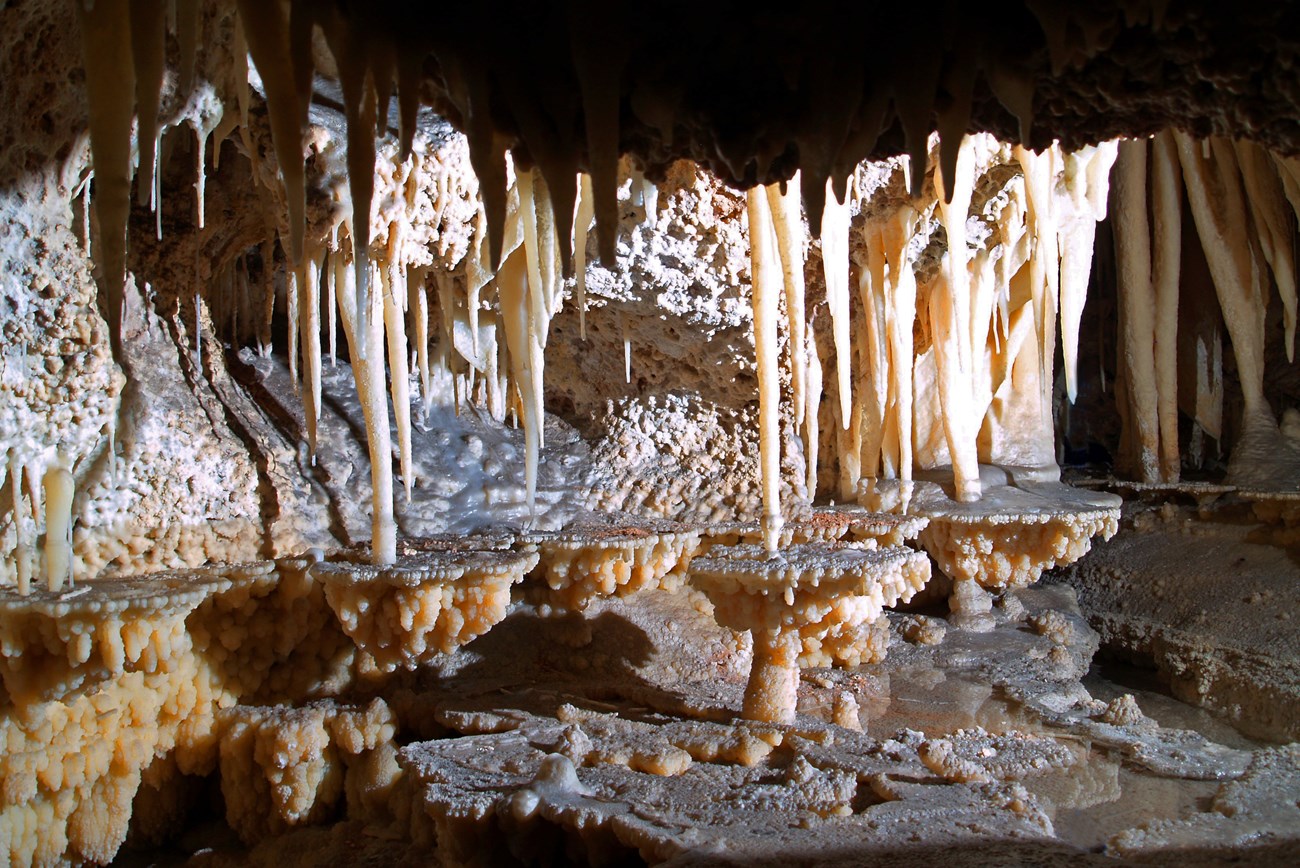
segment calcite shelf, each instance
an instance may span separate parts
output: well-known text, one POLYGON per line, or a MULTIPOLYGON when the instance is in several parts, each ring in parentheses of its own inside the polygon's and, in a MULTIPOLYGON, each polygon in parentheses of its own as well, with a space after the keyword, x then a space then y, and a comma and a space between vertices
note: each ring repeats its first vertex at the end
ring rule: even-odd
POLYGON ((171 860, 208 864, 751 864, 974 863, 1279 862, 1300 847, 1300 633, 1293 548, 1300 483, 1300 385, 1294 360, 1300 165, 1297 14, 1290 3, 1228 13, 1210 4, 1014 2, 997 11, 946 3, 922 29, 913 9, 830 3, 766 12, 720 6, 645 11, 623 3, 481 4, 432 11, 420 3, 231 0, 0 3, 0 560, 0 852, 17 866, 171 860))

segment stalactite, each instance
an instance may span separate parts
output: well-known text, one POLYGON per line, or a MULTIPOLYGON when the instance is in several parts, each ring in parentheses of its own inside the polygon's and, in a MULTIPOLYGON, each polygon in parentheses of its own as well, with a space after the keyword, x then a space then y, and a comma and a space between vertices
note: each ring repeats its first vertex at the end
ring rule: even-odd
POLYGON ((780 505, 779 368, 779 353, 777 335, 778 304, 783 284, 775 248, 775 234, 763 189, 756 187, 746 191, 751 253, 751 274, 754 340, 759 383, 760 459, 763 512, 762 520, 764 541, 767 551, 775 551, 783 521, 780 505))
POLYGON ((326 285, 326 294, 325 307, 327 314, 328 346, 331 369, 337 366, 337 315, 336 311, 337 281, 337 271, 332 265, 329 258, 338 256, 337 226, 332 228, 327 249, 327 257, 324 269, 326 285))
POLYGON ((930 303, 930 319, 939 370, 939 389, 942 419, 952 464, 956 499, 962 501, 976 501, 981 494, 976 449, 976 427, 979 421, 972 418, 971 405, 973 383, 971 293, 969 287, 965 225, 970 203, 974 175, 971 150, 967 139, 959 153, 955 177, 951 179, 937 176, 944 189, 939 198, 940 217, 947 235, 947 247, 942 266, 942 278, 932 295, 930 303))
POLYGON ((525 456, 525 481, 526 495, 531 513, 535 498, 540 445, 539 430, 541 422, 539 408, 532 399, 534 374, 531 364, 531 350, 532 338, 527 305, 527 266, 524 252, 516 248, 503 262, 496 279, 513 381, 518 385, 522 400, 526 451, 525 456))
POLYGON ((1117 154, 1117 144, 1111 141, 1064 156, 1063 175, 1070 194, 1070 208, 1058 221, 1060 264, 1060 315, 1063 364, 1068 398, 1072 404, 1077 396, 1078 380, 1077 367, 1079 331, 1090 276, 1097 221, 1104 218, 1110 168, 1117 154))
POLYGON ((574 228, 575 236, 574 250, 575 286, 575 300, 579 313, 579 332, 581 340, 586 341, 586 267, 587 237, 594 218, 594 206, 590 174, 583 173, 580 177, 576 220, 574 228))
POLYGON ((200 7, 200 0, 175 0, 175 27, 179 51, 179 65, 178 92, 183 95, 189 93, 193 86, 199 37, 202 17, 200 7))
POLYGON ((1263 393, 1264 341, 1264 307, 1261 281, 1250 238, 1247 234, 1248 217, 1238 179, 1231 145, 1225 142, 1216 147, 1212 143, 1214 159, 1207 159, 1194 140, 1185 133, 1174 131, 1188 196, 1188 203, 1200 236, 1233 347, 1244 401, 1247 424, 1272 416, 1263 393))
POLYGON ((848 244, 849 212, 848 201, 838 202, 828 186, 821 223, 821 239, 827 303, 831 315, 835 349, 841 425, 847 429, 851 415, 851 353, 849 307, 849 248, 848 244))
POLYGON ((625 384, 631 385, 632 354, 630 334, 628 328, 626 315, 619 314, 619 321, 620 331, 623 345, 625 380, 625 384))
MULTIPOLYGON (((337 293, 340 314, 352 362, 354 379, 365 422, 372 483, 372 562, 378 564, 394 563, 396 559, 396 526, 393 513, 392 450, 384 377, 383 352, 378 352, 368 359, 359 357, 360 335, 356 332, 362 321, 356 306, 361 300, 355 284, 355 270, 343 266, 339 256, 343 282, 337 293)), ((365 340, 372 346, 381 347, 384 339, 384 322, 381 310, 372 310, 365 322, 371 333, 365 340)), ((372 296, 371 303, 379 301, 372 296)))
POLYGON ((266 98, 273 144, 283 183, 288 207, 289 246, 288 253, 292 264, 298 264, 303 255, 306 204, 305 177, 301 120, 302 115, 292 62, 287 21, 280 4, 248 0, 237 0, 243 33, 250 54, 262 80, 266 98))
POLYGON ((90 7, 83 3, 76 3, 82 37, 93 165, 96 187, 94 204, 99 233, 97 260, 101 270, 101 304, 105 311, 114 357, 122 360, 122 322, 126 274, 127 227, 131 178, 131 134, 135 81, 127 0, 99 0, 90 7))
POLYGON ((167 4, 162 0, 131 0, 130 9, 131 50, 133 55, 135 75, 135 95, 138 118, 137 145, 140 174, 138 194, 139 203, 157 209, 155 180, 157 167, 158 117, 164 70, 165 27, 167 4))
POLYGON ((195 167, 196 175, 195 185, 196 205, 196 222, 197 228, 202 231, 205 227, 206 213, 206 173, 205 156, 209 132, 196 124, 194 128, 196 138, 195 153, 196 163, 195 167))
POLYGON ((1254 235, 1274 277, 1282 305, 1285 335, 1285 350, 1288 361, 1294 361, 1294 349, 1297 315, 1296 263, 1293 231, 1287 213, 1283 185, 1275 164, 1263 147, 1246 139, 1233 142, 1255 231, 1254 235))
POLYGON ((1147 200, 1147 140, 1126 140, 1121 143, 1117 163, 1114 194, 1117 201, 1115 231, 1121 311, 1121 347, 1129 391, 1129 417, 1135 427, 1137 470, 1145 483, 1160 479, 1158 436, 1158 406, 1154 348, 1156 304, 1151 279, 1151 260, 1147 200))
MULTIPOLYGON (((317 430, 320 417, 322 392, 322 377, 320 331, 320 277, 322 252, 306 250, 302 270, 303 279, 298 289, 298 308, 297 317, 300 334, 299 344, 302 349, 304 387, 302 392, 310 460, 315 463, 318 445, 317 430)), ((293 352, 291 345, 291 360, 293 352)))
POLYGON ((383 319, 387 338, 391 393, 398 439, 400 465, 407 501, 410 502, 414 478, 412 456, 408 356, 404 317, 397 300, 406 297, 405 272, 400 263, 400 236, 390 229, 390 245, 388 249, 388 260, 381 272, 383 319))
POLYGON ((300 284, 305 283, 305 263, 288 270, 286 274, 286 313, 288 322, 287 335, 287 343, 288 363, 290 378, 295 391, 300 391, 299 342, 300 332, 300 295, 300 284))
POLYGON ((1152 272, 1156 308, 1154 330, 1155 372, 1157 387, 1161 477, 1167 482, 1178 482, 1181 463, 1178 428, 1178 345, 1177 341, 1182 219, 1181 196, 1182 189, 1176 145, 1171 132, 1166 130, 1152 140, 1151 185, 1154 248, 1152 272))
POLYGON ((266 358, 272 353, 273 345, 272 322, 276 295, 274 277, 274 241, 268 238, 262 242, 259 249, 261 264, 261 309, 257 324, 258 332, 259 356, 266 358))
POLYGON ((823 387, 823 372, 815 336, 812 329, 808 329, 806 337, 807 367, 807 393, 804 419, 806 458, 806 477, 805 482, 809 501, 815 499, 818 486, 818 467, 820 440, 820 399, 823 387))
POLYGON ((374 88, 368 76, 368 66, 358 38, 348 31, 344 22, 336 17, 325 30, 326 37, 337 63, 344 100, 347 125, 347 165, 352 204, 349 236, 352 240, 354 277, 359 299, 356 309, 358 320, 356 331, 359 343, 350 350, 360 354, 354 358, 367 359, 370 347, 370 337, 374 332, 367 319, 372 311, 379 309, 370 282, 369 248, 371 237, 371 208, 374 189, 376 114, 378 110, 374 88))
POLYGON ((617 34, 625 32, 626 22, 618 21, 624 14, 620 7, 589 0, 577 0, 569 12, 572 57, 581 92, 599 257, 605 268, 614 268, 618 223, 619 106, 622 71, 626 60, 626 47, 617 34))
POLYGON ((429 353, 429 324, 428 293, 426 283, 426 272, 412 272, 407 277, 409 294, 408 307, 414 314, 416 354, 421 390, 423 417, 426 421, 433 404, 431 371, 429 353))
POLYGON ((798 195, 798 172, 790 182, 784 195, 777 184, 767 187, 768 204, 777 238, 777 250, 780 255, 784 285, 788 326, 793 413, 796 420, 803 420, 805 415, 807 384, 807 355, 805 339, 805 234, 798 195))

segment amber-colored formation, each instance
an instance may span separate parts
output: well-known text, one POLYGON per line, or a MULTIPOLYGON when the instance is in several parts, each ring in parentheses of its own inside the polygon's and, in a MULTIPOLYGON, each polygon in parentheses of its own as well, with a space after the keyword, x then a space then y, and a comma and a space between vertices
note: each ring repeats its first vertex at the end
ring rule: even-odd
POLYGON ((381 672, 390 672, 399 666, 412 670, 439 653, 449 653, 494 627, 508 612, 511 587, 537 564, 537 554, 496 551, 434 551, 406 555, 394 564, 381 566, 341 560, 317 564, 311 572, 322 582, 326 598, 345 631, 381 672))
POLYGON ((715 550, 693 561, 690 570, 691 583, 711 598, 719 624, 751 634, 754 652, 743 712, 748 719, 790 723, 795 717, 800 665, 825 665, 835 660, 854 666, 883 656, 883 648, 872 648, 857 631, 877 621, 884 607, 909 600, 929 579, 929 562, 924 556, 903 548, 880 550, 844 545, 829 546, 795 545, 771 553, 761 546, 747 545, 715 550))
MULTIPOLYGON (((206 147, 238 130, 256 179, 271 191, 282 239, 216 262, 207 312, 268 357, 279 296, 288 325, 288 378, 301 403, 304 469, 329 453, 323 354, 338 358, 341 321, 370 470, 370 551, 104 581, 78 556, 74 504, 90 463, 116 468, 115 422, 91 455, 25 442, 5 443, 0 618, 0 849, 13 863, 110 862, 128 833, 153 826, 148 792, 170 794, 177 778, 218 773, 228 822, 249 845, 339 815, 367 819, 419 802, 401 778, 415 768, 429 817, 401 817, 403 831, 435 823, 447 849, 480 819, 618 830, 635 844, 638 821, 601 815, 577 769, 612 765, 668 779, 701 760, 756 765, 787 739, 801 750, 844 733, 795 728, 801 668, 878 664, 891 637, 882 611, 922 590, 932 562, 904 545, 916 539, 951 581, 951 625, 989 630, 995 592, 1011 621, 1021 588, 1116 532, 1119 502, 1059 484, 1053 408, 1058 331, 1065 399, 1080 394, 1081 323, 1099 225, 1110 210, 1115 236, 1125 450, 1134 476, 1171 483, 1180 475, 1179 390, 1193 393, 1194 434, 1227 431, 1219 333, 1196 333, 1194 359, 1177 352, 1183 201, 1199 236, 1240 381, 1244 414, 1231 472, 1262 517, 1294 525, 1289 496, 1267 492, 1300 479, 1300 451, 1283 437, 1264 392, 1266 308, 1275 283, 1289 359, 1298 317, 1292 213, 1300 214, 1300 161, 1210 132, 1249 129, 1265 143, 1285 144, 1268 96, 1237 100, 1242 90, 1290 92, 1287 11, 1229 13, 1146 1, 1085 8, 1058 0, 1007 4, 988 28, 989 9, 949 3, 929 38, 884 40, 863 51, 863 32, 915 33, 914 8, 755 11, 694 8, 692 24, 587 0, 501 10, 491 3, 439 10, 437 27, 408 26, 430 12, 418 3, 237 0, 221 7, 233 82, 216 120, 187 104, 214 2, 77 2, 94 181, 80 179, 82 214, 114 357, 128 370, 130 292, 150 297, 128 271, 131 183, 161 236, 166 125, 195 126, 197 229, 206 227, 206 147), (652 226, 661 216, 657 182, 676 158, 691 157, 746 193, 743 212, 724 217, 748 245, 761 510, 705 528, 636 518, 535 529, 546 427, 545 361, 552 323, 571 296, 584 340, 589 231, 604 265, 618 254, 621 185, 652 226), (663 721, 682 709, 716 718, 720 705, 611 678, 599 686, 653 722, 551 703, 554 720, 525 737, 523 720, 482 712, 474 725, 501 735, 510 801, 457 793, 440 772, 397 757, 397 727, 428 726, 419 680, 511 615, 622 606, 643 590, 697 617, 710 611, 688 576, 722 626, 751 635, 753 656, 739 723, 663 721), (523 517, 502 533, 400 541, 395 480, 409 505, 423 495, 417 449, 439 372, 456 367, 451 401, 523 427, 523 517), (1165 63, 1118 64, 1126 91, 1154 94, 1141 116, 1100 110, 1111 89, 1077 77, 1100 57, 1132 58, 1135 31, 1217 78, 1199 116, 1160 103, 1165 63), (329 191, 310 119, 318 74, 340 86, 347 168, 329 191), (1286 60, 1240 73, 1215 68, 1211 35, 1270 26, 1284 38, 1258 56, 1286 60), (416 133, 422 102, 459 126, 475 178, 442 161, 416 133), (416 230, 455 210, 464 236, 429 244, 416 230), (852 504, 813 507, 819 487, 852 504), (351 695, 402 684, 384 699, 351 695)), ((1076 755, 1055 743, 960 730, 948 738, 862 747, 861 755, 916 758, 900 775, 989 786, 966 797, 1009 805, 1036 835, 1052 829, 1023 790, 996 790, 1032 763, 1068 769, 1076 755)), ((911 785, 798 756, 781 767, 806 827, 911 785)), ((1059 662, 1079 634, 1070 618, 1050 610, 1027 617, 1043 657, 1059 662)), ((824 717, 846 731, 861 729, 859 692, 820 674, 824 717)), ((716 648, 676 673, 714 686, 740 639, 723 631, 716 648)), ((1097 727, 1150 728, 1131 696, 1096 708, 1097 727)), ((895 632, 917 646, 943 642, 941 622, 917 615, 895 632)), ((219 379, 199 340, 204 312, 194 295, 194 380, 219 379)), ((604 674, 581 627, 565 638, 596 680, 604 674)), ((631 331, 620 319, 624 382, 632 383, 631 331)), ((568 618, 536 618, 562 634, 568 618)))

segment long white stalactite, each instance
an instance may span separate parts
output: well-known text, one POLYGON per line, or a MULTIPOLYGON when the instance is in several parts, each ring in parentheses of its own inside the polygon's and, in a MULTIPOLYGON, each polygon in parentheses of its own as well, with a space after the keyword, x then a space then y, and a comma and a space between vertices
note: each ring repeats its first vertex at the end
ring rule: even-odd
POLYGON ((1182 214, 1178 156, 1172 133, 1166 130, 1152 140, 1151 185, 1153 244, 1152 281, 1155 295, 1154 364, 1157 385, 1160 473, 1164 482, 1176 482, 1180 478, 1181 468, 1178 427, 1178 311, 1182 248, 1181 239, 1182 214))
MULTIPOLYGON (((1024 422, 1024 393, 1038 401, 1033 436, 1050 440, 1056 327, 1059 320, 1068 397, 1078 396, 1079 336, 1097 223, 1104 216, 1113 143, 1077 152, 1010 150, 1021 170, 997 208, 976 197, 975 180, 993 159, 1006 164, 1008 151, 964 135, 970 95, 963 89, 941 115, 934 202, 919 204, 928 171, 923 129, 935 87, 953 88, 945 78, 903 111, 909 158, 901 160, 913 201, 886 214, 861 215, 825 176, 834 154, 822 154, 815 176, 748 192, 756 360, 760 384, 760 457, 765 542, 772 548, 781 523, 779 301, 785 302, 793 419, 804 438, 807 491, 816 492, 822 365, 804 301, 805 233, 795 190, 812 185, 822 206, 806 216, 820 231, 838 405, 833 413, 843 497, 858 496, 860 477, 910 480, 918 461, 930 469, 946 455, 959 501, 980 498, 979 461, 1000 458, 997 429, 1024 422), (934 280, 918 292, 915 262, 937 216, 947 242, 934 280), (856 298, 849 295, 850 239, 861 241, 856 298), (1002 208, 988 243, 971 227, 989 215, 972 212, 1002 208), (919 429, 942 426, 942 449, 918 445, 919 429), (932 375, 938 399, 917 390, 922 369, 932 375), (918 355, 913 334, 929 338, 933 356, 918 355), (849 232, 853 218, 865 223, 860 237, 849 232)), ((544 349, 561 303, 571 235, 580 336, 586 339, 586 238, 594 223, 602 257, 612 266, 617 219, 618 95, 614 82, 581 77, 591 177, 560 158, 559 142, 530 142, 536 169, 514 167, 506 138, 492 132, 487 89, 474 70, 452 89, 467 126, 482 205, 463 274, 404 255, 404 217, 384 216, 390 204, 375 196, 376 136, 397 76, 402 160, 424 159, 412 146, 417 96, 412 62, 385 36, 360 34, 335 10, 239 1, 236 67, 250 54, 262 81, 287 216, 284 253, 291 376, 301 387, 308 445, 315 457, 321 398, 320 252, 305 235, 304 132, 313 71, 311 28, 320 25, 338 66, 347 117, 350 258, 331 245, 325 261, 327 310, 341 312, 365 417, 372 468, 374 559, 382 564, 396 556, 386 384, 391 393, 400 467, 409 501, 414 480, 409 368, 416 365, 427 417, 433 393, 426 279, 438 282, 442 327, 439 352, 457 403, 484 399, 501 419, 512 406, 524 427, 526 494, 533 512, 544 433, 544 349), (501 311, 479 327, 482 288, 501 311), (386 250, 372 252, 370 239, 387 222, 386 250)), ((1270 413, 1262 395, 1265 262, 1277 281, 1291 355, 1297 318, 1294 235, 1285 203, 1300 213, 1300 161, 1273 157, 1256 145, 1213 140, 1200 144, 1165 132, 1151 144, 1149 201, 1147 142, 1124 144, 1116 184, 1124 362, 1144 479, 1178 477, 1177 415, 1180 193, 1174 159, 1179 160, 1238 363, 1250 423, 1270 413)), ((158 112, 164 50, 161 0, 98 0, 81 15, 88 74, 113 83, 114 93, 88 81, 101 276, 115 349, 120 342, 133 112, 138 114, 139 194, 161 215, 158 112)), ((15 537, 33 559, 45 505, 47 579, 62 573, 62 478, 46 457, 13 470, 16 513, 27 499, 36 524, 15 523, 15 537), (45 469, 45 497, 36 490, 37 468, 45 469)), ((214 337, 250 331, 245 302, 251 257, 194 296, 196 348, 206 299, 214 337)), ((252 161, 260 159, 247 125, 252 92, 238 75, 231 110, 206 129, 196 125, 199 223, 203 225, 206 140, 214 132, 214 167, 224 138, 237 129, 252 161)), ((193 0, 179 0, 175 14, 183 83, 192 81, 202 17, 193 0)), ((632 165, 632 194, 650 224, 659 220, 658 190, 632 165)), ((618 45, 582 46, 577 63, 592 71, 598 57, 620 64, 618 45)), ((1026 125, 1031 100, 1001 79, 994 86, 1026 125)), ((262 246, 263 299, 274 298, 274 248, 262 246)), ((270 353, 269 318, 254 317, 260 351, 270 353)), ((627 380, 631 381, 627 321, 621 321, 627 380)), ((437 199, 459 194, 444 171, 437 199)))
POLYGON ((763 511, 762 520, 764 543, 769 551, 775 551, 783 523, 780 503, 779 364, 777 325, 779 300, 783 287, 779 256, 776 251, 776 240, 766 194, 761 187, 753 187, 746 194, 750 239, 753 333, 759 384, 760 442, 760 467, 763 511))
POLYGON ((850 314, 849 301, 849 255, 848 236, 850 220, 848 201, 840 202, 836 198, 828 180, 825 203, 821 221, 822 251, 827 303, 831 316, 835 352, 841 428, 849 430, 852 414, 850 314))
POLYGON ((971 199, 973 179, 972 152, 967 142, 963 142, 956 164, 955 176, 951 179, 935 174, 942 185, 938 199, 941 221, 947 234, 947 246, 942 265, 942 279, 931 302, 930 322, 938 357, 942 421, 952 462, 954 493, 957 500, 965 502, 978 500, 981 493, 975 435, 977 419, 972 418, 971 408, 973 367, 971 298, 965 227, 971 199))
POLYGON ((1148 141, 1142 139, 1122 141, 1116 166, 1115 195, 1117 199, 1115 237, 1121 311, 1120 324, 1123 365, 1130 393, 1128 410, 1137 441, 1135 445, 1136 470, 1144 483, 1160 480, 1158 403, 1154 345, 1156 318, 1156 301, 1152 283, 1151 245, 1147 200, 1148 141))
POLYGON ((354 379, 366 426, 368 450, 371 467, 372 501, 372 561, 377 564, 393 563, 396 559, 396 527, 393 510, 392 450, 382 352, 362 359, 358 353, 362 340, 358 330, 363 323, 370 333, 365 340, 373 347, 383 347, 384 321, 378 298, 372 295, 367 301, 375 307, 363 321, 358 310, 358 303, 365 303, 355 283, 355 270, 347 266, 344 256, 336 256, 336 286, 339 311, 352 362, 354 379))
POLYGON ((1263 393, 1265 309, 1261 276, 1251 237, 1247 234, 1248 218, 1245 201, 1239 184, 1233 151, 1229 143, 1209 141, 1214 159, 1207 158, 1191 137, 1176 130, 1173 134, 1177 144, 1190 209, 1200 236, 1237 362, 1247 426, 1272 416, 1263 393))

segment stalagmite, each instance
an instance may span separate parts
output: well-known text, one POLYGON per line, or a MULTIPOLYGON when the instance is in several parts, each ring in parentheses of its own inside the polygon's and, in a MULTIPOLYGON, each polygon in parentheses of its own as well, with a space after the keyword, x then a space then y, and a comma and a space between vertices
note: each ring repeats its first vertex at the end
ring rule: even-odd
POLYGON ((29 516, 24 506, 22 483, 24 468, 22 462, 15 456, 11 448, 8 460, 8 475, 12 490, 12 512, 15 531, 15 546, 13 554, 15 566, 17 592, 24 596, 30 593, 30 583, 32 575, 31 555, 35 532, 34 524, 29 525, 29 516))
POLYGON ((826 286, 827 305, 831 313, 835 348, 841 424, 847 431, 851 416, 851 356, 849 298, 849 255, 848 234, 850 218, 848 201, 838 202, 828 180, 826 198, 821 223, 822 254, 826 286))
MULTIPOLYGON (((659 192, 657 187, 653 182, 643 178, 643 203, 645 214, 645 225, 652 228, 656 226, 658 217, 658 204, 659 192)), ((796 198, 796 210, 798 200, 796 198)))
POLYGON ((74 493, 74 479, 67 468, 56 462, 49 467, 45 473, 43 482, 46 510, 45 566, 48 591, 57 592, 62 591, 65 581, 70 585, 73 581, 72 564, 72 509, 74 493))
POLYGON ((931 327, 939 368, 939 390, 943 425, 951 459, 956 500, 964 502, 978 500, 980 492, 976 439, 978 420, 973 417, 971 403, 973 382, 972 323, 965 226, 974 182, 973 157, 968 137, 959 152, 955 177, 951 179, 936 175, 942 186, 938 201, 941 220, 947 235, 947 249, 943 257, 942 278, 932 293, 930 308, 931 327))
MULTIPOLYGON (((755 186, 746 192, 751 254, 751 274, 754 340, 759 383, 760 423, 760 466, 762 489, 764 543, 768 551, 775 551, 783 521, 780 508, 779 363, 777 332, 778 305, 782 286, 774 244, 775 238, 765 192, 755 186)), ((847 243, 844 252, 847 257, 847 243)))
POLYGON ((131 135, 135 73, 132 59, 128 0, 99 0, 92 6, 76 2, 82 36, 95 188, 94 206, 99 229, 98 262, 101 269, 102 306, 106 313, 114 357, 122 359, 122 322, 126 274, 126 233, 130 207, 131 161, 131 135))
MULTIPOLYGON (((356 332, 362 322, 356 306, 361 300, 354 282, 355 270, 343 268, 343 286, 336 296, 352 361, 354 380, 365 420, 372 481, 372 562, 376 564, 394 563, 396 559, 396 527, 393 515, 392 452, 384 378, 383 352, 368 360, 358 356, 360 337, 356 332)), ((365 321, 370 331, 368 342, 373 346, 382 346, 384 325, 382 311, 372 311, 365 321)))
POLYGON ((579 313, 579 333, 582 340, 586 341, 586 298, 585 300, 587 239, 593 218, 593 199, 590 175, 583 173, 580 177, 579 193, 576 219, 574 227, 575 240, 574 247, 575 293, 574 297, 579 313))
POLYGON ((1155 370, 1157 387, 1161 474, 1164 482, 1177 482, 1180 475, 1180 462, 1178 423, 1178 357, 1177 346, 1179 286, 1181 262, 1182 190, 1176 146, 1171 131, 1165 130, 1152 140, 1152 164, 1151 190, 1154 248, 1152 272, 1156 309, 1154 333, 1155 370))
POLYGON ((1135 427, 1137 470, 1145 483, 1160 480, 1158 404, 1154 346, 1156 310, 1151 274, 1150 229, 1147 220, 1147 139, 1123 141, 1120 145, 1114 190, 1117 201, 1115 231, 1116 252, 1121 310, 1121 346, 1129 387, 1129 417, 1135 427))

